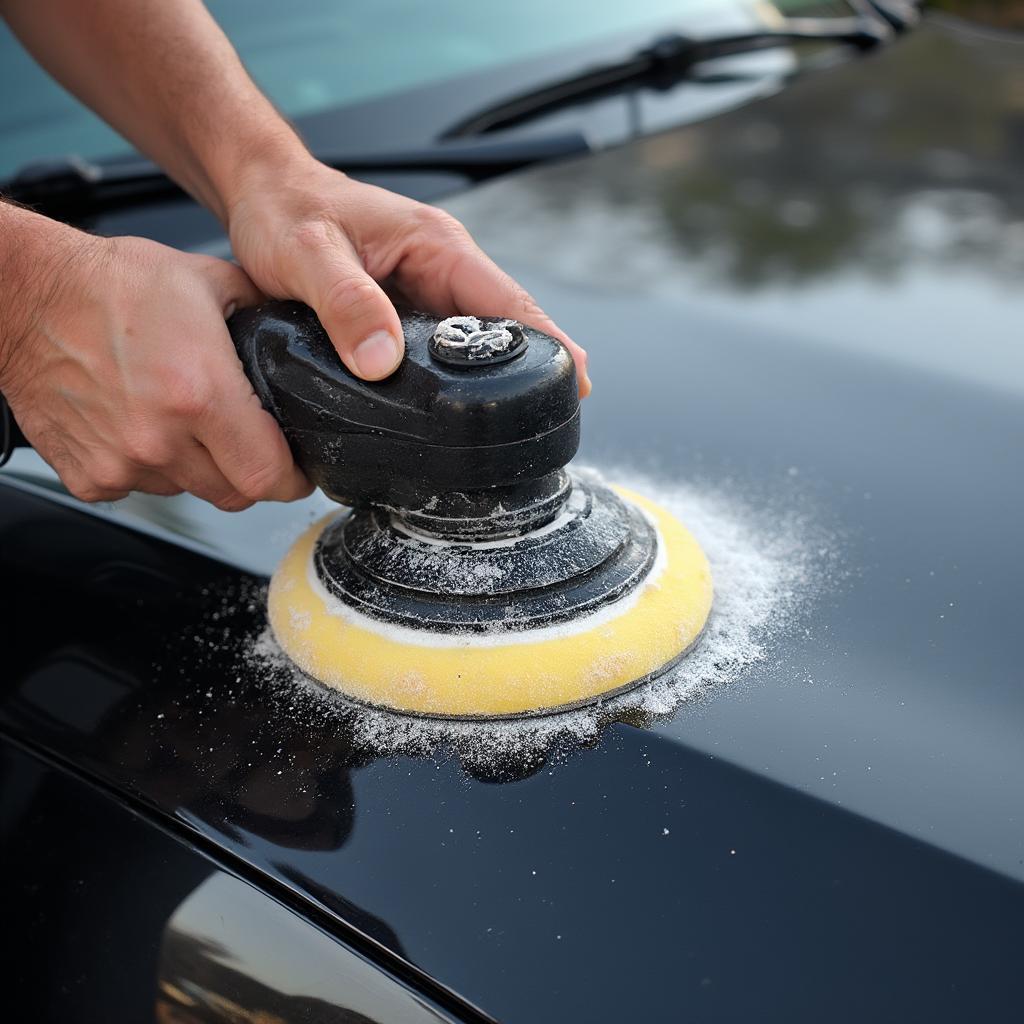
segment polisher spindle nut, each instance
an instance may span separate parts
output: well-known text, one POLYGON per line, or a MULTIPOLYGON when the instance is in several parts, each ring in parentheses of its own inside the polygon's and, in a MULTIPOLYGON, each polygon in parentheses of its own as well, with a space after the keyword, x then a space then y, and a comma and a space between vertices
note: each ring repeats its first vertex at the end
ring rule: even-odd
POLYGON ((430 341, 429 348, 432 357, 448 365, 462 367, 489 365, 506 361, 522 353, 528 344, 522 327, 517 321, 501 318, 491 319, 472 316, 455 316, 441 321, 437 326, 430 341))

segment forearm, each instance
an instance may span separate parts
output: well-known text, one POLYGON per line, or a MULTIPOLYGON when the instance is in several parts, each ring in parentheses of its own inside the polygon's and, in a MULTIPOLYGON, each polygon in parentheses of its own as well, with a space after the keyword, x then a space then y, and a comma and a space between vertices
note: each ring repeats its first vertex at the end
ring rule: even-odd
POLYGON ((303 159, 304 148, 293 131, 251 80, 230 43, 199 0, 0 0, 0 11, 26 47, 51 74, 161 166, 190 193, 224 221, 233 196, 243 189, 246 177, 266 165, 282 165, 303 159))
POLYGON ((90 237, 70 227, 0 200, 0 391, 6 391, 11 383, 21 341, 30 330, 48 296, 59 288, 62 268, 73 259, 90 237))

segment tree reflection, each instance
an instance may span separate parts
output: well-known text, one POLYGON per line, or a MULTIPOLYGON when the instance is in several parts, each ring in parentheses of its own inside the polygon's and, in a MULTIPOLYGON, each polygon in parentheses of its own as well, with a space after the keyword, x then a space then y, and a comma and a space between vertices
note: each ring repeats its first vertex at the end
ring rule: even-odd
POLYGON ((1024 77, 1022 67, 990 59, 1000 47, 973 47, 960 40, 926 31, 866 67, 859 64, 803 82, 772 105, 770 119, 758 104, 701 128, 700 157, 660 174, 657 188, 675 244, 695 258, 711 256, 720 271, 742 287, 828 276, 852 261, 878 277, 890 277, 919 258, 945 262, 984 261, 996 272, 1014 276, 1024 264, 1024 197, 1016 170, 1024 156, 1024 112, 1019 103, 1024 77))
POLYGON ((747 290, 777 285, 806 285, 850 270, 888 281, 917 266, 974 267, 1015 286, 1024 270, 1024 196, 1019 171, 1024 161, 1024 47, 1014 38, 1002 39, 926 24, 881 53, 797 80, 777 96, 592 159, 526 178, 452 204, 498 258, 529 246, 534 261, 590 280, 618 277, 623 283, 660 282, 682 259, 688 276, 747 290))
POLYGON ((769 113, 759 103, 700 127, 696 158, 657 171, 655 184, 674 244, 695 259, 711 259, 715 272, 744 287, 825 277, 853 261, 877 277, 890 277, 920 258, 954 264, 977 260, 1013 281, 1024 266, 1024 195, 1017 170, 1024 159, 1024 67, 996 44, 979 45, 926 30, 879 59, 805 80, 773 103, 769 113))
POLYGON ((929 6, 965 18, 1011 30, 1024 31, 1024 2, 1020 0, 929 0, 929 6))

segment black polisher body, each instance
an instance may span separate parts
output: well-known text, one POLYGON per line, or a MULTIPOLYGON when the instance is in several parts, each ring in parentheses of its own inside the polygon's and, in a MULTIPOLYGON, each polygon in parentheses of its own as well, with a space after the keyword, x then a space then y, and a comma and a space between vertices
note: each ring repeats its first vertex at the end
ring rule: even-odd
POLYGON ((538 331, 517 325, 517 342, 512 351, 465 361, 445 356, 434 343, 439 318, 410 311, 402 316, 407 354, 398 370, 384 381, 367 383, 344 367, 320 321, 309 307, 295 302, 274 302, 235 313, 228 323, 239 357, 263 405, 277 418, 303 471, 329 496, 350 506, 381 505, 400 510, 419 510, 441 496, 501 488, 529 488, 567 464, 579 445, 579 401, 573 360, 563 345, 538 331))

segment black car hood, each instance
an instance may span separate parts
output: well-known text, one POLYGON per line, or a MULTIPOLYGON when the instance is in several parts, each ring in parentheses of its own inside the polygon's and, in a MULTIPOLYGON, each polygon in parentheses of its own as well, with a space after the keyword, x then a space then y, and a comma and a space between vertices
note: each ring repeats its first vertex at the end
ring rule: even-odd
POLYGON ((286 700, 237 654, 236 627, 259 631, 258 589, 207 555, 259 572, 270 568, 314 507, 269 507, 232 519, 182 504, 139 503, 91 516, 15 481, 0 497, 7 628, 2 716, 4 730, 165 820, 266 887, 326 911, 349 938, 360 933, 503 1021, 963 1019, 1005 1015, 1021 1001, 1019 918, 1024 908, 1024 702, 1020 665, 1024 302, 1018 284, 1024 264, 1022 46, 930 27, 878 58, 843 68, 723 117, 574 164, 520 176, 455 199, 449 206, 590 352, 596 391, 585 407, 584 460, 606 468, 643 464, 655 485, 722 488, 770 518, 795 510, 811 536, 828 535, 839 557, 792 627, 743 678, 658 721, 620 722, 544 764, 487 778, 438 753, 382 756, 313 699, 286 700))

